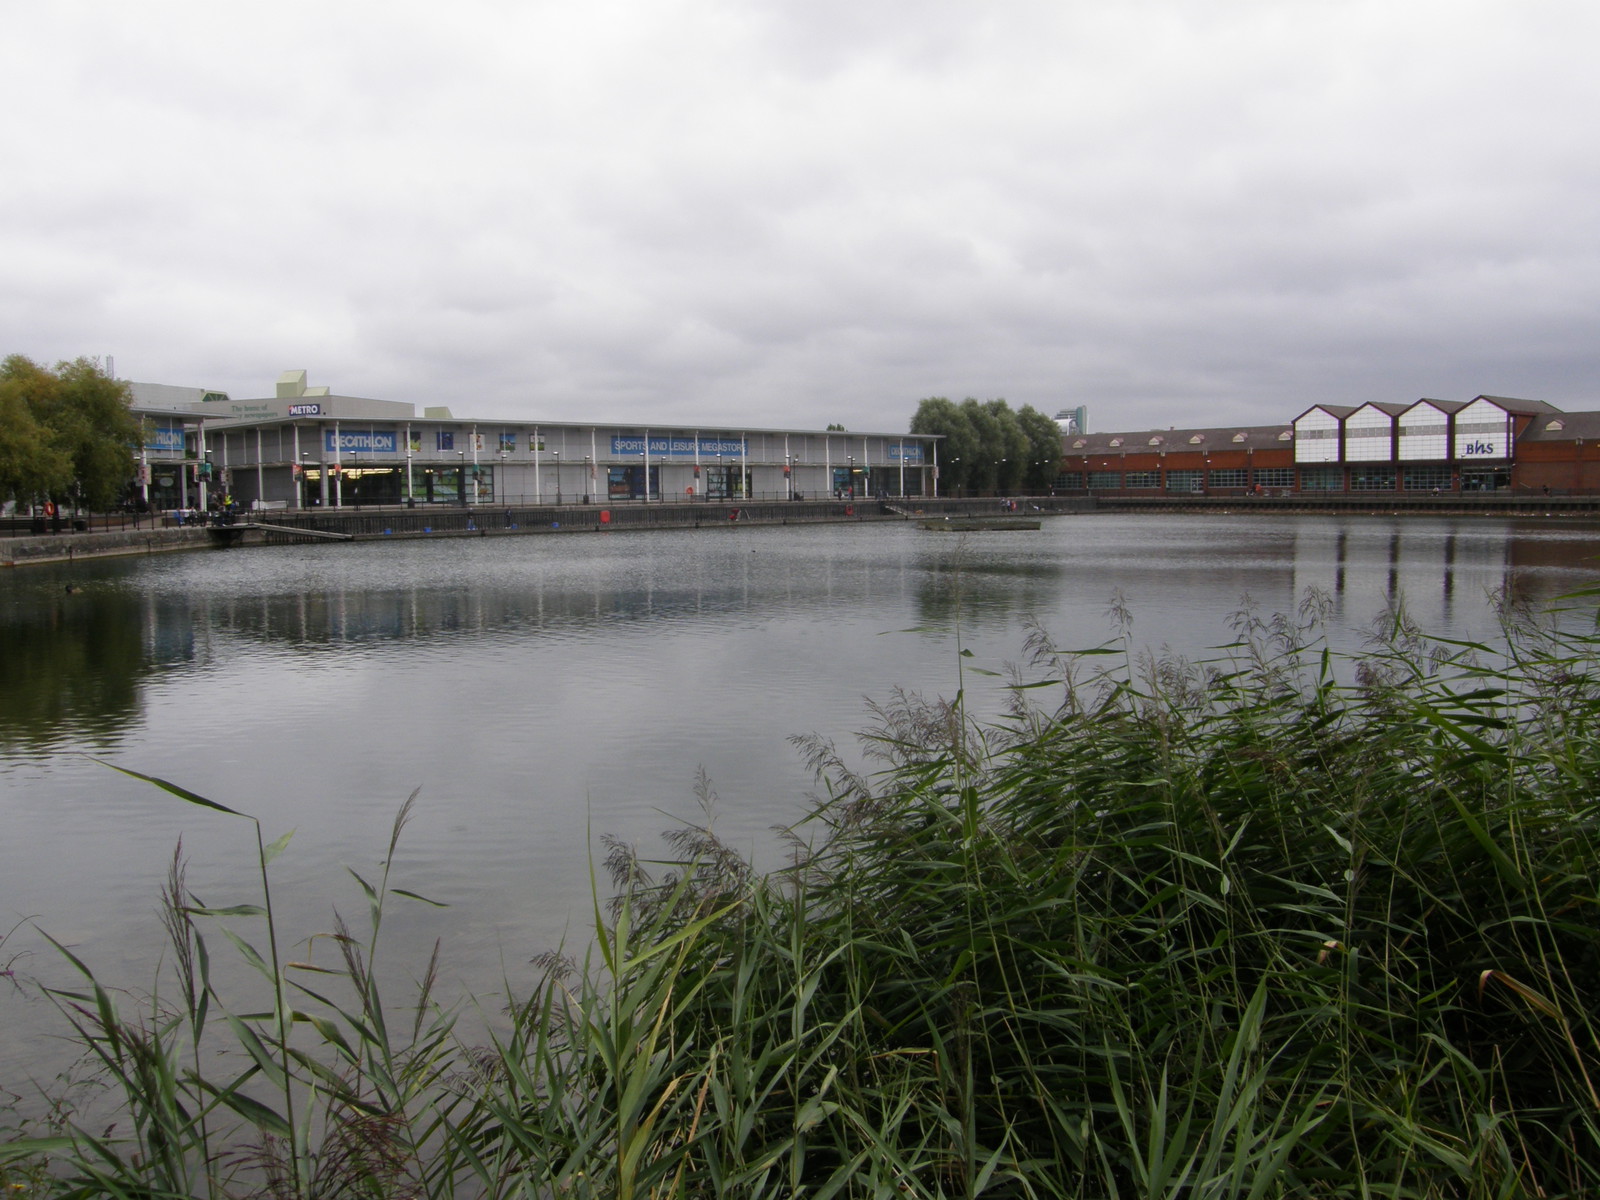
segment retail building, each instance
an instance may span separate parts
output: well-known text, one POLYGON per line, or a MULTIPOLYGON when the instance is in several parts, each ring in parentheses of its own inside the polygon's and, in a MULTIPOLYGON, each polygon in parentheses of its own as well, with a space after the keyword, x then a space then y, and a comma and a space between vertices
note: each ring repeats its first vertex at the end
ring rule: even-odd
POLYGON ((148 433, 141 474, 149 504, 157 508, 204 506, 220 489, 242 507, 340 507, 364 504, 486 504, 607 503, 629 500, 812 499, 877 495, 915 497, 931 493, 937 469, 937 438, 913 434, 720 427, 619 425, 459 419, 446 408, 426 408, 421 415, 408 403, 340 395, 306 385, 305 371, 289 371, 280 378, 274 397, 239 401, 217 392, 132 383, 135 412, 144 417, 148 433))

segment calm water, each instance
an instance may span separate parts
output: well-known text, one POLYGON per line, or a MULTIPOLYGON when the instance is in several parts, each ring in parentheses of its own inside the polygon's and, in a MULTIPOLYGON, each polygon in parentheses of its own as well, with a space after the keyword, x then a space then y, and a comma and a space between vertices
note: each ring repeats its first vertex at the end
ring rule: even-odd
MULTIPOLYGON (((771 828, 800 818, 812 785, 788 737, 815 731, 846 745, 868 721, 864 702, 903 688, 948 697, 957 687, 958 635, 969 667, 998 672, 1021 655, 1025 621, 1036 618, 1065 646, 1093 646, 1109 638, 1108 601, 1120 590, 1133 610, 1135 639, 1195 653, 1227 639, 1227 616, 1247 593, 1264 611, 1289 610, 1310 585, 1333 595, 1335 637, 1351 647, 1388 598, 1401 595, 1427 630, 1472 637, 1493 633, 1489 593, 1508 587, 1539 601, 1595 579, 1600 525, 1499 519, 1093 516, 1056 519, 1041 532, 954 537, 897 526, 723 530, 301 547, 202 553, 0 573, 0 932, 30 917, 116 983, 148 989, 161 948, 155 901, 176 841, 184 839, 193 890, 213 905, 253 900, 249 824, 192 807, 96 763, 90 755, 165 778, 262 819, 269 838, 296 831, 273 871, 286 926, 301 936, 328 928, 332 905, 359 919, 359 893, 341 867, 376 873, 394 810, 416 788, 420 804, 397 857, 393 882, 451 906, 396 905, 388 928, 405 969, 419 971, 434 937, 443 937, 446 983, 481 991, 524 978, 527 959, 567 938, 582 943, 589 918, 590 852, 606 832, 655 850, 659 831, 696 814, 694 775, 703 766, 718 793, 717 828, 768 864, 777 858, 771 828)), ((38 1038, 57 1021, 23 991, 0 987, 0 1084, 54 1069, 62 1049, 38 1038)), ((24 924, 3 947, 18 974, 64 980, 58 960, 24 924)), ((999 705, 996 676, 968 673, 968 695, 992 712, 999 705)))

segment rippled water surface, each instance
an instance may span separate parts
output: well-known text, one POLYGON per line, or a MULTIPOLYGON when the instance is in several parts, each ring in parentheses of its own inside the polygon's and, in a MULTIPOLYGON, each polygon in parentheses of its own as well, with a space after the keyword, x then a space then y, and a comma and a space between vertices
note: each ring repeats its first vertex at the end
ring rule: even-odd
MULTIPOLYGON (((157 775, 262 819, 268 838, 295 831, 272 873, 287 927, 302 936, 328 927, 333 904, 359 918, 358 890, 342 868, 377 872, 395 809, 417 788, 419 803, 394 865, 395 882, 450 906, 399 905, 390 912, 401 961, 424 960, 434 937, 443 937, 446 985, 485 991, 564 938, 581 944, 589 917, 591 854, 604 832, 656 849, 660 830, 697 815, 694 780, 703 767, 718 795, 717 828, 768 864, 778 853, 770 829, 801 817, 812 784, 789 737, 814 731, 844 744, 869 721, 864 701, 903 689, 952 696, 964 662, 968 698, 993 713, 1007 662, 1021 659, 1027 624, 1038 621, 1061 646, 1099 645, 1112 635, 1107 606, 1119 592, 1134 614, 1134 640, 1197 654, 1228 639, 1228 616, 1247 594, 1262 611, 1291 610, 1311 586, 1333 600, 1332 638, 1345 647, 1397 596, 1428 631, 1483 638, 1495 629, 1489 594, 1508 589, 1537 603, 1595 579, 1600 526, 1490 518, 1104 516, 1055 518, 1040 533, 928 534, 906 525, 684 531, 266 548, 13 570, 0 575, 0 932, 30 917, 117 984, 151 987, 161 946, 155 901, 175 844, 182 837, 194 890, 213 905, 252 900, 253 833, 247 822, 186 805, 95 760, 157 775)), ((0 990, 0 1085, 52 1069, 61 1051, 37 1039, 56 1024, 25 991, 0 990)), ((17 976, 63 979, 62 964, 24 924, 0 952, 17 976)))

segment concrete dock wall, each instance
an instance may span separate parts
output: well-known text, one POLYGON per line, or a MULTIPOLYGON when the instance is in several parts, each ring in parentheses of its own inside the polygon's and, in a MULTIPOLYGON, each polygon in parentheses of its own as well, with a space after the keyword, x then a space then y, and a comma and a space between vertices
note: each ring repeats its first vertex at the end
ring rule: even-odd
POLYGON ((209 544, 209 536, 203 528, 175 527, 88 533, 72 532, 0 539, 0 566, 19 566, 37 563, 72 561, 102 557, 157 553, 202 547, 209 544))

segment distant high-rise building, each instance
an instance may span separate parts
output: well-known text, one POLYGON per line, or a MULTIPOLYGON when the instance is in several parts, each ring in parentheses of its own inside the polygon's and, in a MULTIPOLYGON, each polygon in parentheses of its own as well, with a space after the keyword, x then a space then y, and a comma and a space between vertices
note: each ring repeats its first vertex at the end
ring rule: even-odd
POLYGON ((1078 406, 1074 408, 1066 408, 1059 411, 1054 418, 1060 426, 1063 434, 1084 434, 1088 432, 1087 425, 1087 406, 1078 406))

